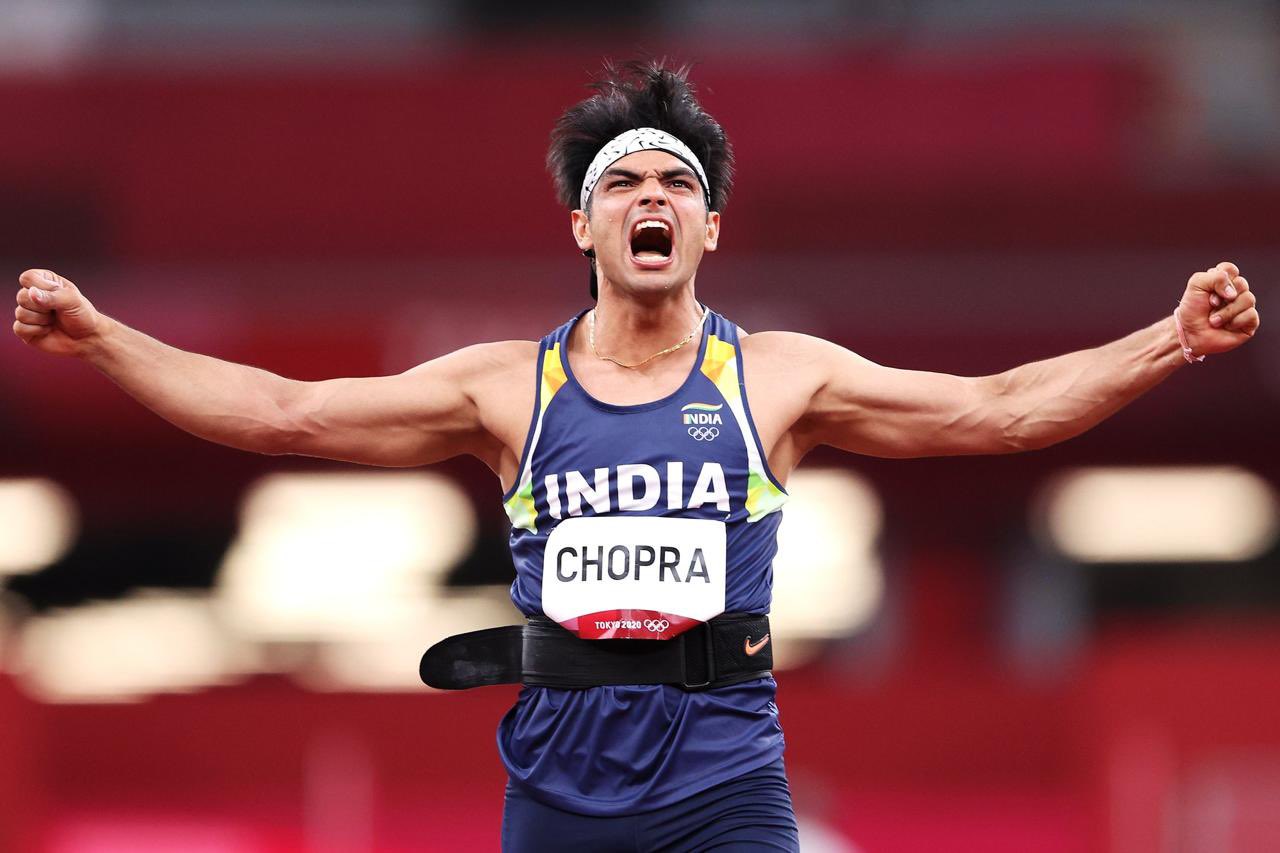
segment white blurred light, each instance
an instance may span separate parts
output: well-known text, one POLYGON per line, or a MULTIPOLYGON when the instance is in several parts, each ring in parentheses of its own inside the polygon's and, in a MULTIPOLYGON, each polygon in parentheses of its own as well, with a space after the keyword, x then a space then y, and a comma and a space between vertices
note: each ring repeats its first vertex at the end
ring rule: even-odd
POLYGON ((508 586, 491 586, 475 588, 430 601, 421 602, 416 616, 397 625, 388 625, 379 636, 325 644, 319 649, 313 666, 298 673, 298 680, 310 688, 321 690, 396 690, 418 692, 429 690, 420 680, 418 666, 422 654, 431 645, 451 635, 508 624, 523 624, 523 618, 510 602, 508 586))
MULTIPOLYGON (((779 550, 774 562, 773 604, 770 619, 772 628, 779 638, 814 639, 849 635, 870 621, 882 602, 884 591, 882 567, 875 547, 882 523, 882 508, 873 487, 863 478, 845 470, 796 470, 788 484, 789 499, 779 531, 779 550)), ((774 656, 784 653, 788 644, 781 642, 774 656)))
POLYGON ((61 702, 134 701, 152 693, 182 691, 223 683, 249 670, 253 663, 249 650, 231 639, 217 618, 208 597, 152 592, 121 601, 86 605, 31 619, 24 627, 18 646, 18 674, 24 687, 38 699, 61 702))
POLYGON ((475 515, 468 497, 447 478, 430 473, 361 472, 332 474, 276 474, 263 479, 250 492, 243 503, 240 533, 228 552, 219 577, 219 593, 237 630, 265 639, 374 638, 417 614, 418 603, 431 596, 442 575, 468 552, 475 535, 475 515))
POLYGON ((1277 535, 1277 505, 1274 493, 1262 478, 1240 467, 1121 467, 1084 469, 1059 476, 1046 487, 1037 504, 1036 528, 1046 534, 1050 545, 1070 558, 1084 562, 1146 562, 1235 561, 1253 559, 1272 547, 1277 535))
POLYGON ((36 571, 57 561, 71 545, 77 533, 78 516, 74 501, 62 487, 50 480, 38 478, 0 480, 0 576, 36 571))

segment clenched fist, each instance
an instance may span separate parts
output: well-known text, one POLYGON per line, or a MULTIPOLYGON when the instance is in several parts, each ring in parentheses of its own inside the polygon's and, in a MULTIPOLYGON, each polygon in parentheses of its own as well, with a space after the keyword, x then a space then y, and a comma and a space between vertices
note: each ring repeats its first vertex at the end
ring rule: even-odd
POLYGON ((103 318, 72 282, 48 270, 32 269, 20 274, 13 330, 20 339, 41 351, 59 355, 73 355, 90 338, 100 330, 103 318))
POLYGON ((1195 356, 1225 352, 1239 346, 1255 334, 1260 324, 1256 297, 1237 267, 1229 262, 1224 262, 1211 269, 1191 275, 1176 312, 1185 332, 1186 344, 1195 356))

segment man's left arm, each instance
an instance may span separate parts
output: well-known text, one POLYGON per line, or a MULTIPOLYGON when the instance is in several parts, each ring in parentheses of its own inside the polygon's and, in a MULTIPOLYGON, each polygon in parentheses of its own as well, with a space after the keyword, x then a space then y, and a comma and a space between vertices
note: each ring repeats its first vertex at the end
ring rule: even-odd
POLYGON ((1234 264, 1224 263, 1191 276, 1176 313, 1182 324, 1181 337, 1174 315, 1110 344, 1024 365, 990 377, 964 377, 883 367, 829 343, 814 351, 809 363, 823 378, 791 431, 801 452, 821 443, 875 456, 898 457, 1003 453, 1041 448, 1080 434, 1111 415, 1187 363, 1181 339, 1195 357, 1227 352, 1250 339, 1260 326, 1256 298, 1234 264))

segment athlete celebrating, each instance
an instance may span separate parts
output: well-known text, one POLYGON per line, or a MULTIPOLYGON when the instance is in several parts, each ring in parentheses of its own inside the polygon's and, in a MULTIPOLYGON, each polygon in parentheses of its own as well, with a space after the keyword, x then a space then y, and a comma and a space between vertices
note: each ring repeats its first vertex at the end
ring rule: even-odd
POLYGON ((428 651, 420 665, 424 680, 446 688, 520 681, 526 686, 500 726, 499 749, 509 774, 502 834, 504 850, 612 850, 797 849, 797 831, 783 768, 768 624, 772 566, 787 476, 810 449, 822 444, 882 457, 1001 453, 1044 447, 1086 431, 1187 363, 1240 346, 1258 330, 1259 316, 1249 284, 1229 262, 1191 276, 1174 315, 1104 346, 976 378, 884 368, 824 340, 786 332, 746 333, 695 299, 695 276, 704 252, 715 251, 732 178, 732 153, 721 127, 699 107, 683 71, 652 64, 607 68, 593 95, 566 112, 555 127, 548 161, 580 251, 590 258, 594 305, 542 339, 471 346, 396 376, 305 382, 171 348, 97 311, 75 284, 45 269, 21 274, 14 332, 40 351, 83 358, 168 421, 200 437, 256 452, 300 454, 381 466, 418 466, 466 453, 482 459, 503 483, 516 571, 511 596, 529 624, 452 637, 428 651))

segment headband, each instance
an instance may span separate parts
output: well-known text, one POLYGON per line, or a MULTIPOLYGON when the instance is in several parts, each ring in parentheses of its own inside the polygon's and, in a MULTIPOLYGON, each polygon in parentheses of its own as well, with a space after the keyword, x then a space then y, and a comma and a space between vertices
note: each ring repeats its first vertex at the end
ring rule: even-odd
POLYGON ((625 156, 643 150, 663 150, 679 158, 695 171, 701 183, 708 210, 710 210, 710 190, 704 169, 696 156, 680 139, 659 129, 645 127, 628 130, 616 137, 601 148, 587 169, 582 185, 580 201, 581 209, 586 210, 590 196, 602 173, 613 163, 625 156))

